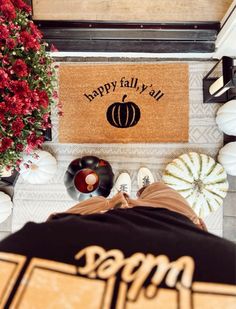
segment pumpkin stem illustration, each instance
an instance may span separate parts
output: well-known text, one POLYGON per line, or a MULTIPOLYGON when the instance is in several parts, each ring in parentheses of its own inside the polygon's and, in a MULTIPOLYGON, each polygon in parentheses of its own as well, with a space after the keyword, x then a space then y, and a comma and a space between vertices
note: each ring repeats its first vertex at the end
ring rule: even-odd
POLYGON ((122 99, 122 102, 125 103, 124 100, 126 99, 127 95, 125 94, 122 99))

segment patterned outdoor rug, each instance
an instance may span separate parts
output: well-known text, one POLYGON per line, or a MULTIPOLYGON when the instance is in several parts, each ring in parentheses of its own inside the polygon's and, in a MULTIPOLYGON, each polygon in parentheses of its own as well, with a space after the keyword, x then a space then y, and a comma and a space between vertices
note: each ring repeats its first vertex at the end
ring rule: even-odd
POLYGON ((59 142, 70 143, 108 143, 151 142, 188 142, 189 107, 188 100, 189 89, 188 64, 176 64, 71 64, 64 64, 59 67, 59 94, 63 107, 64 116, 60 119, 59 134, 59 142))
MULTIPOLYGON (((111 164, 116 177, 122 171, 128 171, 132 179, 132 197, 135 197, 137 189, 137 172, 140 167, 145 166, 151 169, 157 180, 163 171, 166 165, 179 155, 189 151, 195 151, 215 157, 223 143, 223 135, 218 129, 215 120, 215 114, 220 105, 218 104, 202 104, 202 78, 213 66, 214 62, 205 62, 188 62, 189 68, 189 143, 155 143, 123 144, 63 144, 59 143, 59 128, 58 117, 54 111, 52 115, 53 132, 53 140, 44 144, 44 149, 52 153, 56 158, 58 162, 58 171, 49 184, 35 186, 28 184, 20 177, 17 183, 14 198, 13 220, 12 225, 13 231, 17 230, 23 226, 26 222, 31 221, 41 222, 46 220, 51 213, 63 211, 76 204, 68 195, 64 185, 63 178, 68 165, 73 159, 88 155, 94 155, 109 161, 111 164)), ((223 208, 219 208, 219 210, 208 217, 206 221, 209 231, 222 236, 223 208)))

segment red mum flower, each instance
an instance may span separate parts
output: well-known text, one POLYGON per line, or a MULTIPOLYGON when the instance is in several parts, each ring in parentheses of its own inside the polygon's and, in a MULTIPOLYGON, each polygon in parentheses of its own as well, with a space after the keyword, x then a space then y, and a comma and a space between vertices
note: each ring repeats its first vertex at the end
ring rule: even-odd
POLYGON ((6 112, 7 108, 6 107, 6 103, 4 102, 0 102, 0 113, 4 114, 6 112))
MULTIPOLYGON (((6 118, 4 112, 3 115, 0 111, 0 121, 3 132, 5 130, 4 126, 7 126, 8 124, 8 120, 6 118)), ((2 137, 2 133, 0 133, 0 137, 2 137)))
POLYGON ((31 21, 30 21, 28 25, 30 28, 32 35, 36 38, 41 39, 43 36, 42 32, 41 32, 35 24, 31 21))
POLYGON ((21 97, 28 97, 30 95, 30 91, 28 83, 24 80, 19 80, 21 81, 12 81, 10 87, 11 91, 12 91, 16 94, 21 97))
POLYGON ((3 130, 3 126, 4 126, 8 125, 8 121, 6 116, 5 115, 7 111, 7 108, 5 102, 0 102, 0 121, 2 130, 3 130))
POLYGON ((38 91, 39 98, 39 102, 40 104, 43 108, 47 108, 48 106, 49 101, 48 96, 46 92, 47 91, 38 91))
POLYGON ((28 32, 26 31, 22 31, 20 35, 20 39, 19 40, 24 46, 26 50, 32 49, 37 51, 38 50, 40 49, 40 45, 36 38, 28 32))
POLYGON ((50 52, 58 52, 58 50, 52 43, 50 47, 50 52))
POLYGON ((12 67, 13 71, 15 72, 18 77, 23 77, 28 75, 27 65, 26 65, 25 61, 21 59, 17 59, 12 67))
POLYGON ((24 124, 22 120, 23 119, 18 118, 12 122, 12 131, 14 132, 14 136, 17 137, 21 135, 22 131, 23 127, 24 129, 24 124))
POLYGON ((22 109, 22 113, 23 115, 27 115, 32 112, 33 108, 34 109, 31 104, 31 100, 28 98, 24 98, 24 103, 22 109))
POLYGON ((1 60, 3 65, 9 65, 9 56, 8 55, 4 55, 1 60))
POLYGON ((0 0, 0 6, 6 4, 6 3, 10 3, 11 5, 11 1, 9 0, 0 0))
POLYGON ((43 57, 39 59, 39 63, 43 65, 44 64, 46 63, 46 58, 43 57))
POLYGON ((44 122, 42 125, 42 129, 45 130, 52 127, 52 125, 48 122, 44 122))
POLYGON ((49 116, 49 113, 47 113, 43 115, 43 120, 46 122, 48 122, 50 114, 49 116))
MULTIPOLYGON (((17 143, 15 149, 16 147, 16 151, 22 152, 24 148, 24 145, 20 143, 17 143)), ((23 161, 19 160, 20 161, 15 163, 19 164, 23 161)))
POLYGON ((6 19, 11 20, 15 19, 16 17, 16 12, 14 6, 10 3, 12 2, 7 2, 7 4, 5 0, 5 3, 0 6, 0 8, 1 12, 6 19))
POLYGON ((11 0, 11 1, 15 6, 17 8, 25 11, 29 13, 31 12, 31 7, 24 2, 25 1, 19 0, 11 0))
POLYGON ((31 117, 27 119, 29 125, 30 124, 34 124, 36 121, 37 120, 33 117, 31 117))
POLYGON ((39 147, 45 141, 41 130, 51 127, 50 120, 49 108, 53 100, 58 98, 56 92, 53 93, 53 82, 54 68, 49 68, 53 61, 49 55, 45 52, 45 48, 48 44, 41 42, 42 34, 40 30, 30 19, 27 13, 30 11, 30 7, 23 2, 27 0, 0 0, 0 129, 0 150, 2 153, 0 157, 0 165, 14 167, 21 162, 18 159, 22 151, 26 151, 30 152, 39 147), (42 79, 42 72, 30 66, 35 56, 38 57, 38 64, 45 75, 42 79), (17 22, 19 18, 19 25, 17 22))
POLYGON ((20 97, 16 95, 12 97, 8 95, 9 96, 5 96, 6 107, 6 111, 10 113, 12 115, 22 115, 23 102, 21 98, 20 97))
POLYGON ((58 92, 55 90, 54 90, 52 95, 54 99, 58 99, 58 92))
POLYGON ((9 30, 12 31, 19 30, 20 28, 20 26, 19 25, 15 25, 11 20, 8 25, 9 30))
POLYGON ((6 40, 6 46, 11 50, 13 50, 15 48, 16 44, 15 40, 11 38, 10 38, 6 40))
POLYGON ((43 136, 37 137, 35 133, 33 131, 27 138, 27 144, 28 144, 26 148, 26 152, 29 153, 34 149, 37 147, 41 146, 44 141, 44 137, 43 136))
POLYGON ((46 91, 43 91, 36 90, 32 91, 32 98, 31 102, 32 106, 34 109, 39 107, 40 106, 44 107, 42 108, 47 108, 49 103, 48 95, 47 95, 46 91))
POLYGON ((1 140, 0 145, 0 152, 3 152, 10 148, 13 142, 13 140, 11 138, 5 137, 1 140))
POLYGON ((0 89, 4 89, 4 88, 9 86, 9 80, 8 75, 4 70, 0 68, 0 89))
POLYGON ((6 25, 0 25, 0 38, 3 39, 7 39, 9 36, 9 31, 6 25))

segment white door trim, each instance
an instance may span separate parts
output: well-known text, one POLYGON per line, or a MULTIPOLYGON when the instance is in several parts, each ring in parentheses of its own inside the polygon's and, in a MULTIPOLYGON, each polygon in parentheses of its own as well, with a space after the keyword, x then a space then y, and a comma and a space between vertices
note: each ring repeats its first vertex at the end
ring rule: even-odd
POLYGON ((219 59, 223 56, 230 56, 236 58, 236 0, 234 0, 231 5, 226 14, 223 18, 221 22, 221 29, 217 37, 216 44, 216 51, 213 56, 213 58, 219 59))

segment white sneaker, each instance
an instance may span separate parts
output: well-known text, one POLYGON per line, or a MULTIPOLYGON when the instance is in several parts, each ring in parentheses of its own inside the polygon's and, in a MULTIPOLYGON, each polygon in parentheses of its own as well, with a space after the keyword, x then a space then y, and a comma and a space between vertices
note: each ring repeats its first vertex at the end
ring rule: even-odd
POLYGON ((147 168, 143 167, 139 169, 137 177, 138 179, 138 189, 142 189, 141 188, 153 183, 155 182, 154 177, 150 170, 147 168))
POLYGON ((115 194, 119 192, 121 192, 125 193, 129 195, 131 194, 131 179, 130 175, 126 172, 120 174, 116 181, 113 189, 115 194))

